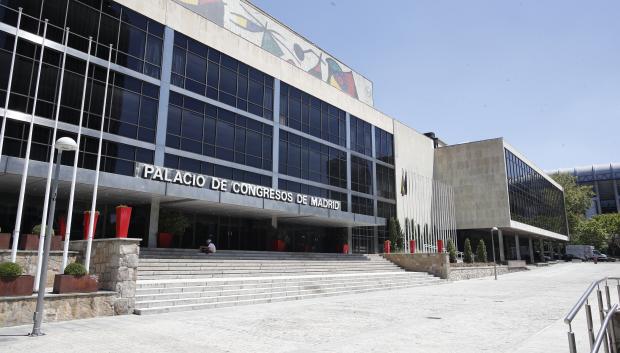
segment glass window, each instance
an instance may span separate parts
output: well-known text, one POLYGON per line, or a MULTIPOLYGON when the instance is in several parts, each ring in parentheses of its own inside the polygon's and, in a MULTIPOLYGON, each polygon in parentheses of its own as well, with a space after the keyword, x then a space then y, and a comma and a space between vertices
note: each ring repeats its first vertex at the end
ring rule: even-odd
POLYGON ((280 131, 280 156, 279 173, 288 175, 325 184, 342 188, 346 188, 346 152, 333 148, 285 131, 280 131))
POLYGON ((281 97, 280 122, 284 125, 341 146, 346 146, 346 113, 343 111, 320 100, 301 91, 296 88, 281 81, 281 97))
POLYGON ((394 165, 393 139, 393 135, 381 129, 375 127, 375 158, 386 163, 394 165))
POLYGON ((389 199, 395 199, 396 195, 395 190, 395 173, 393 168, 387 167, 376 163, 376 172, 377 192, 378 196, 389 199))
POLYGON ((261 117, 271 120, 273 119, 273 78, 258 71, 252 70, 253 74, 248 77, 248 67, 234 59, 187 37, 175 31, 175 44, 174 48, 172 84, 240 109, 261 117))
POLYGON ((374 215, 374 201, 371 199, 355 196, 351 196, 352 210, 353 213, 362 214, 372 216, 374 215))
POLYGON ((508 190, 510 206, 511 219, 520 222, 560 234, 567 234, 567 227, 563 192, 544 177, 507 149, 505 149, 505 154, 507 173, 508 190))
POLYGON ((368 160, 354 156, 351 156, 351 190, 368 194, 373 195, 372 170, 372 162, 368 160))
POLYGON ((224 109, 216 107, 176 93, 171 93, 170 98, 167 135, 166 146, 173 148, 177 148, 221 159, 268 170, 272 170, 272 154, 271 150, 273 130, 271 126, 224 109))

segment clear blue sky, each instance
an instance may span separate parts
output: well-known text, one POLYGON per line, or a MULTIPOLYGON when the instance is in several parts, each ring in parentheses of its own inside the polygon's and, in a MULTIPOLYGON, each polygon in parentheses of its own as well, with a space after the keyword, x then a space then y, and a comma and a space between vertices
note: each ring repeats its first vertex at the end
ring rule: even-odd
POLYGON ((255 4, 374 82, 375 108, 422 132, 433 131, 450 144, 501 136, 545 170, 549 169, 620 161, 620 0, 399 0, 372 1, 368 0, 253 0, 255 4))

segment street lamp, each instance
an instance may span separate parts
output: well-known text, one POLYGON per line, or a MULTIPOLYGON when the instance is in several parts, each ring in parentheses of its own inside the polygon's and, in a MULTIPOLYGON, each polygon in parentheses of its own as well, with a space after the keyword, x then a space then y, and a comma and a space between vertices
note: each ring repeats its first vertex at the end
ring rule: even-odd
POLYGON ((51 243, 51 234, 55 210, 58 186, 62 152, 65 151, 76 151, 78 147, 76 142, 72 139, 68 137, 64 137, 57 140, 53 147, 58 150, 56 166, 54 174, 50 204, 48 216, 48 223, 45 230, 46 234, 44 241, 44 249, 41 264, 41 274, 39 278, 39 282, 36 308, 34 315, 34 322, 33 329, 30 336, 40 336, 44 334, 41 331, 41 326, 44 310, 44 302, 45 288, 47 280, 47 268, 51 243))
POLYGON ((498 231, 498 229, 497 227, 493 227, 491 230, 492 249, 493 258, 494 270, 494 277, 496 281, 497 279, 497 271, 496 260, 494 242, 494 231, 498 231))

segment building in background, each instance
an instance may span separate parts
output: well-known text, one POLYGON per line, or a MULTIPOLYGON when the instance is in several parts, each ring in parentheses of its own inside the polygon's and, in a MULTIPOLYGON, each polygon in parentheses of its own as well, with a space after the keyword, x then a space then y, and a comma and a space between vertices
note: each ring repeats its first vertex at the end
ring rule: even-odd
MULTIPOLYGON (((115 206, 126 203, 133 207, 130 235, 143 239, 142 246, 159 247, 160 222, 169 210, 182 213, 191 225, 172 240, 172 247, 197 248, 211 237, 220 249, 340 252, 346 242, 354 253, 380 252, 388 236, 386 221, 397 216, 406 234, 405 251, 434 252, 459 232, 476 231, 482 234, 497 225, 504 233, 542 240, 567 241, 562 219, 564 210, 561 188, 500 139, 450 147, 431 134, 423 134, 373 108, 372 82, 247 1, 44 0, 40 1, 13 0, 0 3, 0 103, 5 98, 19 6, 24 8, 12 90, 8 106, 6 138, 0 166, 0 226, 4 230, 14 227, 20 177, 28 144, 32 145, 22 228, 27 231, 41 220, 41 208, 59 85, 63 28, 71 29, 60 110, 59 137, 77 135, 88 38, 94 38, 79 156, 78 184, 74 219, 79 220, 90 203, 100 126, 104 122, 102 169, 97 207, 101 214, 96 230, 96 238, 111 236, 115 223, 115 206), (32 112, 38 71, 38 54, 44 43, 45 53, 36 111, 32 112), (110 83, 105 85, 109 44, 113 44, 110 83), (43 38, 44 19, 50 20, 47 36, 43 38), (492 155, 492 164, 478 154, 492 155), (29 122, 35 122, 31 140, 29 122), (107 90, 107 106, 101 106, 107 90)), ((63 163, 57 213, 65 213, 72 164, 68 155, 63 163)), ((81 234, 83 222, 75 221, 72 234, 81 234)))
POLYGON ((592 205, 585 215, 589 218, 598 214, 613 213, 620 212, 620 164, 616 163, 602 164, 573 168, 558 169, 550 172, 549 174, 560 173, 568 173, 576 177, 578 185, 584 185, 591 186, 595 194, 592 200, 592 205))

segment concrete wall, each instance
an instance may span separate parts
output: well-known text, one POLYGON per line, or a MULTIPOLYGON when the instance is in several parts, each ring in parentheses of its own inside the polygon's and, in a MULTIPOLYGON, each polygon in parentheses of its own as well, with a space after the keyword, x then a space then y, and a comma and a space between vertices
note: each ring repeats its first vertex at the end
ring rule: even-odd
MULTIPOLYGON (((117 292, 113 302, 114 308, 114 313, 118 315, 133 313, 135 305, 135 298, 137 275, 137 269, 139 262, 139 244, 142 239, 133 239, 129 238, 121 239, 114 238, 110 239, 96 239, 92 241, 91 255, 90 274, 98 275, 99 289, 117 292)), ((83 264, 83 255, 85 252, 87 241, 82 240, 80 241, 71 241, 71 250, 80 251, 81 255, 79 260, 83 264)))
MULTIPOLYGON (((494 270, 493 266, 482 266, 480 267, 451 267, 449 273, 448 279, 452 281, 473 279, 494 276, 494 270)), ((497 266, 497 274, 502 275, 513 272, 517 272, 522 271, 527 269, 523 268, 509 268, 505 266, 497 266)))
MULTIPOLYGON (((115 293, 111 292, 98 292, 96 293, 60 294, 49 294, 45 296, 45 300, 44 317, 43 322, 49 322, 91 318, 101 316, 110 316, 114 315, 114 309, 115 293)), ((29 296, 27 297, 3 297, 0 301, 0 327, 24 325, 33 323, 33 316, 36 306, 37 296, 29 296)))
POLYGON ((434 178, 453 186, 454 190, 454 200, 456 212, 456 224, 458 229, 473 229, 499 227, 510 227, 510 211, 507 186, 503 139, 502 138, 442 147, 435 150, 434 169, 434 178))
POLYGON ((430 223, 431 207, 431 195, 427 193, 421 188, 412 188, 408 191, 410 196, 403 196, 400 191, 402 181, 404 172, 407 171, 407 176, 409 181, 413 179, 415 174, 429 181, 433 178, 434 160, 434 152, 433 141, 429 138, 417 132, 398 121, 394 121, 395 176, 397 203, 397 212, 401 225, 405 225, 405 218, 412 205, 408 205, 408 200, 415 200, 416 214, 416 222, 421 223, 430 223))
POLYGON ((415 253, 417 254, 390 253, 392 254, 382 254, 383 257, 404 269, 408 271, 421 272, 426 272, 443 279, 447 279, 449 275, 449 258, 447 253, 437 254, 415 253))

